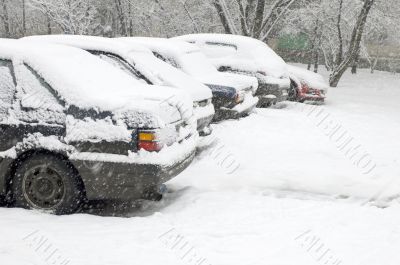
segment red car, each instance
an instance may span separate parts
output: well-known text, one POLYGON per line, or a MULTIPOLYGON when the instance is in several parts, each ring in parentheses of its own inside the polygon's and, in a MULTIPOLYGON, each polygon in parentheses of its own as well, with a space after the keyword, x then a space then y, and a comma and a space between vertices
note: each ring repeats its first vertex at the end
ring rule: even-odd
POLYGON ((289 100, 293 101, 302 102, 306 102, 323 103, 325 100, 327 91, 329 87, 321 75, 305 69, 290 65, 288 65, 289 76, 291 80, 291 88, 289 94, 289 100))

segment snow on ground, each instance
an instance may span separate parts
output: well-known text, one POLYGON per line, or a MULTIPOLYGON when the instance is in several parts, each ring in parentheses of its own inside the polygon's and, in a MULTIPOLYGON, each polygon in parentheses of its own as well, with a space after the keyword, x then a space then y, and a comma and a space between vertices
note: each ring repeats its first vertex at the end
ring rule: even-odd
POLYGON ((313 106, 286 102, 286 108, 265 109, 239 121, 226 121, 214 126, 214 142, 204 141, 194 164, 182 174, 168 183, 170 191, 162 202, 154 203, 111 205, 106 203, 92 204, 81 213, 69 216, 54 216, 34 211, 0 208, 0 264, 75 264, 80 265, 177 264, 188 265, 283 264, 363 264, 390 265, 399 264, 398 246, 400 242, 400 204, 396 197, 400 192, 400 118, 400 76, 381 72, 371 75, 365 70, 355 76, 346 74, 339 88, 329 90, 326 106, 313 106), (346 147, 360 147, 352 158, 334 137, 330 138, 328 131, 337 125, 353 140, 346 147), (379 207, 367 202, 370 198, 377 198, 379 207))

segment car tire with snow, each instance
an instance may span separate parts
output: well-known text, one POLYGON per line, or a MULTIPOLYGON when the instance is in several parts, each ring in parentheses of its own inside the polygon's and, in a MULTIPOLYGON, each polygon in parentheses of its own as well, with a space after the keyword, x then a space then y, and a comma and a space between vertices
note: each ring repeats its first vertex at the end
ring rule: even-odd
POLYGON ((292 79, 291 82, 289 91, 288 100, 291 101, 298 101, 298 96, 297 85, 292 79))
POLYGON ((71 165, 65 161, 52 155, 42 154, 37 154, 27 159, 20 164, 16 170, 12 183, 13 199, 16 207, 44 210, 56 214, 67 214, 74 213, 79 207, 84 198, 83 187, 82 182, 71 165))

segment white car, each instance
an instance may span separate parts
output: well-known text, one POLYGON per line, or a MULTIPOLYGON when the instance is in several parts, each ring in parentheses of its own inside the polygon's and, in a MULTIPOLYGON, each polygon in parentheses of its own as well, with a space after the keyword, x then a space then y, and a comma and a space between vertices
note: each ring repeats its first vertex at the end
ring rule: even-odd
POLYGON ((83 49, 91 53, 123 70, 135 78, 144 81, 149 84, 174 87, 186 92, 192 97, 193 103, 194 114, 197 121, 197 128, 201 136, 209 135, 212 132, 210 124, 215 113, 212 101, 212 94, 209 88, 195 79, 157 58, 152 53, 149 49, 141 45, 129 45, 119 40, 92 36, 66 35, 45 35, 43 36, 34 36, 22 38, 23 40, 38 41, 42 41, 71 46, 83 49))
POLYGON ((290 86, 289 74, 284 60, 279 56, 266 44, 253 38, 243 36, 224 34, 193 34, 172 38, 173 39, 182 40, 196 45, 218 69, 220 71, 246 74, 257 78, 259 84, 256 96, 260 98, 259 107, 266 107, 276 103, 287 99, 290 86))
POLYGON ((213 95, 213 103, 216 110, 216 115, 215 120, 234 118, 238 118, 247 115, 252 112, 258 102, 258 98, 254 96, 258 86, 257 78, 248 76, 229 73, 221 73, 212 65, 196 46, 181 41, 157 38, 129 37, 127 38, 120 38, 128 43, 144 45, 150 49, 157 57, 190 75, 211 88, 213 95))
POLYGON ((141 83, 122 71, 83 50, 66 46, 0 39, 0 169, 0 196, 8 194, 17 207, 41 209, 58 214, 74 212, 84 200, 112 199, 119 200, 138 199, 149 193, 155 192, 160 185, 178 174, 188 166, 194 157, 197 141, 197 133, 193 117, 191 100, 175 89, 155 86, 149 90, 149 85, 141 83), (169 100, 174 95, 180 100, 169 100))

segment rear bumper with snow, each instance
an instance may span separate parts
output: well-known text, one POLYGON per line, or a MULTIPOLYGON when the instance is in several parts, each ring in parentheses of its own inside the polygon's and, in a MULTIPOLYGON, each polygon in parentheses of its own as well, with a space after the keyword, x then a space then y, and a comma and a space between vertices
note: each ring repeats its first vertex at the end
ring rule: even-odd
POLYGON ((252 112, 255 108, 256 107, 259 100, 258 98, 251 95, 251 93, 248 93, 242 103, 238 104, 232 108, 227 108, 223 107, 219 109, 216 116, 221 117, 223 117, 220 119, 237 119, 241 117, 245 116, 252 112))
POLYGON ((270 77, 266 77, 258 77, 259 82, 259 86, 257 90, 256 94, 260 99, 259 105, 271 105, 288 99, 288 94, 290 87, 290 83, 289 79, 281 79, 270 77))
POLYGON ((85 161, 79 160, 72 160, 72 162, 79 172, 84 183, 87 199, 92 200, 133 200, 142 198, 145 191, 152 189, 166 182, 179 174, 188 167, 194 158, 195 152, 194 150, 180 161, 172 165, 166 166, 151 164, 135 164, 108 162, 85 161))
POLYGON ((197 120, 197 130, 200 136, 205 136, 211 134, 212 130, 210 126, 211 123, 215 114, 214 106, 211 104, 207 105, 209 106, 202 107, 198 107, 194 108, 194 113, 197 120))
POLYGON ((200 136, 207 136, 211 134, 212 133, 212 129, 210 125, 211 121, 212 122, 214 115, 214 114, 208 117, 205 117, 197 121, 197 131, 198 131, 200 136))
POLYGON ((303 94, 299 94, 298 99, 298 101, 303 102, 308 101, 312 102, 323 103, 325 100, 325 94, 318 91, 318 92, 303 94))
POLYGON ((86 193, 87 200, 133 200, 143 198, 144 193, 166 182, 179 174, 188 167, 194 158, 198 138, 196 134, 179 143, 175 143, 174 145, 164 148, 159 152, 147 152, 143 150, 127 155, 119 155, 96 153, 75 153, 70 155, 69 159, 75 167, 82 178, 86 193))

